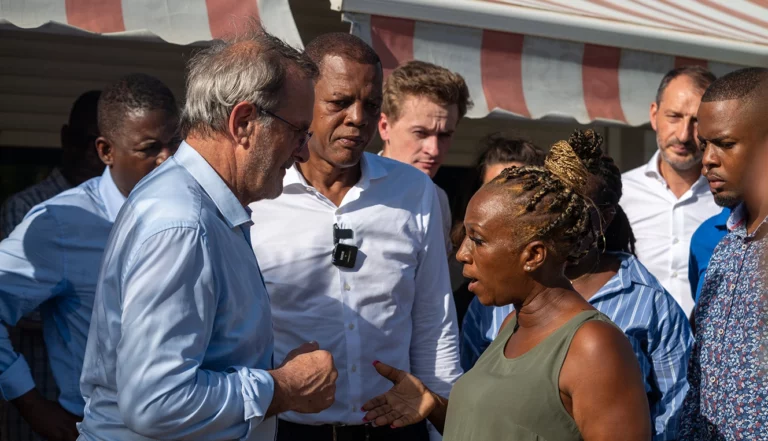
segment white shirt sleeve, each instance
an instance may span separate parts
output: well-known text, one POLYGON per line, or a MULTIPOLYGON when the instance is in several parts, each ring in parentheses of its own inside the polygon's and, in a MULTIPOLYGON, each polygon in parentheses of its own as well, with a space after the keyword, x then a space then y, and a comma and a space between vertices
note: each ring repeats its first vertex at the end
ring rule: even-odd
POLYGON ((432 191, 427 187, 423 201, 422 213, 426 214, 425 219, 423 245, 418 257, 419 261, 415 276, 416 292, 412 314, 413 328, 410 350, 411 370, 414 375, 423 381, 426 386, 439 395, 447 397, 454 383, 462 373, 459 359, 457 318, 450 283, 447 264, 440 206, 435 187, 431 185, 432 191))

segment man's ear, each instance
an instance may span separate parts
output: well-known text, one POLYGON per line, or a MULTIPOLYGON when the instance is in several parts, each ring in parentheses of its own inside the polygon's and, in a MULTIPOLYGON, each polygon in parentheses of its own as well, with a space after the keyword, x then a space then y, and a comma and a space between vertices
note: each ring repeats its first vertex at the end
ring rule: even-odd
POLYGON ((388 120, 387 115, 381 112, 380 118, 378 122, 378 128, 380 136, 385 145, 389 142, 390 136, 389 132, 391 127, 388 120))
POLYGON ((526 272, 532 272, 537 270, 546 260, 548 252, 546 245, 541 241, 537 240, 529 243, 525 248, 521 254, 520 263, 523 268, 526 272))
POLYGON ((656 117, 659 109, 659 107, 656 102, 653 102, 650 107, 649 113, 650 121, 653 130, 656 131, 657 129, 656 117))
POLYGON ((114 162, 114 148, 111 143, 106 137, 101 136, 96 139, 95 143, 97 152, 101 160, 104 164, 108 166, 112 166, 114 162))
POLYGON ((254 128, 253 122, 257 119, 259 110, 252 104, 247 102, 240 102, 233 108, 228 121, 228 132, 230 136, 238 145, 248 146, 251 133, 254 128))

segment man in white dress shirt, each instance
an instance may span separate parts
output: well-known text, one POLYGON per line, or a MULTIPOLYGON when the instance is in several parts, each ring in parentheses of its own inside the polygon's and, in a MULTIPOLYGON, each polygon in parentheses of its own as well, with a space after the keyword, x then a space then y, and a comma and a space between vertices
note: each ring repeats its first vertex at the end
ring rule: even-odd
MULTIPOLYGON (((447 69, 433 64, 421 61, 410 61, 396 68, 389 76, 384 84, 382 110, 378 126, 379 134, 385 144, 381 155, 413 166, 427 174, 430 178, 434 178, 444 161, 452 142, 457 125, 472 105, 467 85, 462 76, 447 69)), ((448 253, 452 256, 452 248, 449 238, 452 225, 452 218, 448 197, 444 190, 437 187, 448 253)))
POLYGON ((321 73, 315 85, 315 100, 309 160, 288 170, 284 179, 284 192, 278 199, 253 203, 252 241, 271 299, 275 336, 275 362, 279 362, 298 341, 314 340, 333 354, 339 374, 335 404, 317 415, 281 414, 277 439, 312 441, 351 440, 423 440, 429 438, 424 425, 400 429, 373 427, 363 420, 362 403, 392 387, 387 380, 377 375, 372 363, 379 359, 413 372, 433 388, 447 394, 460 374, 456 319, 449 280, 439 204, 435 187, 427 175, 410 166, 363 151, 375 133, 382 97, 382 68, 377 54, 359 38, 341 33, 321 35, 307 46, 307 53, 318 65, 321 73))
POLYGON ((702 153, 696 136, 697 112, 704 91, 715 79, 714 75, 706 69, 696 66, 688 66, 675 69, 667 73, 661 82, 656 97, 650 108, 650 122, 656 133, 658 150, 647 164, 622 174, 624 192, 620 203, 627 215, 636 238, 636 250, 638 258, 672 295, 687 315, 691 314, 694 304, 688 277, 689 252, 691 236, 701 223, 720 211, 709 190, 708 182, 702 175, 702 153))

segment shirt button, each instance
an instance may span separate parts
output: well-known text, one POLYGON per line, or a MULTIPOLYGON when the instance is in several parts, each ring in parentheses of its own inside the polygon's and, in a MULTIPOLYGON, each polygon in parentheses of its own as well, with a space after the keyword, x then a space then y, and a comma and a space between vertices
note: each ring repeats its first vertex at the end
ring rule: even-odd
POLYGON ((672 278, 676 278, 678 277, 678 273, 677 272, 673 272, 671 275, 672 278))
POLYGON ((729 290, 734 290, 735 288, 735 284, 731 283, 729 286, 729 290))
POLYGON ((715 376, 711 376, 710 379, 710 383, 713 384, 716 382, 716 378, 715 376))
POLYGON ((355 325, 351 323, 348 326, 349 329, 352 330, 355 328, 355 325))
POLYGON ((673 238, 673 239, 672 243, 675 244, 679 243, 679 239, 677 237, 673 238))
POLYGON ((349 284, 345 282, 344 285, 344 290, 346 291, 350 291, 351 289, 350 285, 349 284))
POLYGON ((724 334, 724 330, 722 329, 718 329, 718 335, 722 335, 724 334))
POLYGON ((351 372, 354 372, 352 373, 356 372, 357 368, 356 369, 356 365, 353 364, 351 367, 351 372))
POLYGON ((744 243, 741 247, 742 250, 746 250, 748 247, 749 246, 745 244, 744 243))

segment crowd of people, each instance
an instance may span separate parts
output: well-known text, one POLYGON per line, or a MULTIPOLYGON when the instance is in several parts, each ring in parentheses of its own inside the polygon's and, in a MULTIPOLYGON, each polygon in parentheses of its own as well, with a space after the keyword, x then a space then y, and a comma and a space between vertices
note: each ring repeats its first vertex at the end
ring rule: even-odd
POLYGON ((449 151, 453 135, 473 101, 461 75, 423 61, 406 62, 385 78, 378 54, 360 38, 340 32, 319 36, 300 52, 257 27, 231 40, 216 42, 190 58, 183 106, 160 80, 141 73, 124 76, 101 91, 88 91, 77 100, 62 131, 63 163, 47 180, 6 200, 0 217, 0 392, 6 402, 2 439, 109 441, 170 439, 315 441, 362 440, 610 440, 768 440, 768 342, 765 259, 768 186, 762 167, 768 160, 767 68, 745 68, 718 78, 699 66, 680 67, 664 75, 649 112, 659 149, 645 166, 623 173, 602 149, 602 137, 593 130, 579 130, 545 150, 524 139, 488 134, 467 191, 467 202, 453 217, 446 193, 432 182, 449 151), (463 264, 464 283, 453 292, 450 260, 463 264), (377 131, 384 145, 378 154, 365 152, 377 131))

